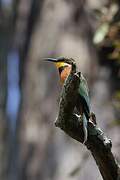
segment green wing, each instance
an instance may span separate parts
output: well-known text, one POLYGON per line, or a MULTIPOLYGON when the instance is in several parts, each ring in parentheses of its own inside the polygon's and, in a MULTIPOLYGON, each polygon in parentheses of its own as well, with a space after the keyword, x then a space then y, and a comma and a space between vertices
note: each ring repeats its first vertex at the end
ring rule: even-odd
POLYGON ((88 85, 86 80, 82 74, 81 72, 80 81, 79 92, 80 94, 85 100, 89 109, 90 109, 90 103, 89 92, 88 85))
POLYGON ((87 119, 89 119, 90 109, 90 103, 89 92, 87 82, 83 75, 82 74, 81 72, 80 77, 80 84, 78 92, 79 97, 78 95, 78 104, 79 106, 82 105, 84 112, 85 115, 87 119))
POLYGON ((81 72, 80 74, 80 80, 79 93, 78 91, 79 95, 79 101, 83 108, 83 117, 82 115, 83 121, 83 126, 84 136, 84 140, 83 144, 84 143, 87 141, 88 135, 87 124, 89 120, 90 112, 90 104, 89 91, 86 79, 84 77, 81 72))
POLYGON ((84 142, 83 142, 84 144, 87 140, 88 134, 87 125, 89 120, 90 114, 90 105, 89 92, 87 82, 83 75, 81 74, 83 73, 79 73, 80 77, 79 75, 80 79, 80 83, 78 91, 78 98, 76 103, 76 107, 78 111, 80 114, 81 115, 82 115, 83 127, 84 135, 84 142), (82 110, 82 114, 81 113, 81 108, 82 110))

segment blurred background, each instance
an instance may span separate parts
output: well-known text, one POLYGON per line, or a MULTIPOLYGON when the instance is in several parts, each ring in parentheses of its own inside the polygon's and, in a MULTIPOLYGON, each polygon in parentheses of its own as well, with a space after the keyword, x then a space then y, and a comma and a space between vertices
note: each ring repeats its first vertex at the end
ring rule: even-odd
POLYGON ((81 144, 69 137, 59 129, 54 127, 54 122, 58 112, 58 104, 61 87, 60 88, 58 73, 54 65, 43 61, 43 57, 58 57, 62 56, 75 58, 80 71, 82 71, 88 81, 91 99, 91 111, 95 112, 98 124, 101 128, 112 141, 113 145, 112 151, 119 163, 120 161, 120 70, 120 2, 116 0, 31 0, 0 0, 0 179, 3 180, 78 180, 102 180, 100 173, 89 151, 81 144))

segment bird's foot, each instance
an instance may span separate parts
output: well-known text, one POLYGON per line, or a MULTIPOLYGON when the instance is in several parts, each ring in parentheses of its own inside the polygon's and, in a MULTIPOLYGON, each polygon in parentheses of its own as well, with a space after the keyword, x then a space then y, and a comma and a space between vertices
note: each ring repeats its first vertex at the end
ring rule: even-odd
POLYGON ((95 125, 97 125, 96 118, 95 114, 92 112, 90 114, 89 122, 95 125))
POLYGON ((75 114, 78 119, 79 123, 82 124, 83 123, 82 116, 77 114, 75 114))
POLYGON ((79 124, 83 126, 84 138, 82 143, 85 144, 87 141, 88 133, 87 128, 87 124, 85 122, 85 118, 84 120, 83 115, 80 115, 76 114, 74 115, 78 118, 79 124))

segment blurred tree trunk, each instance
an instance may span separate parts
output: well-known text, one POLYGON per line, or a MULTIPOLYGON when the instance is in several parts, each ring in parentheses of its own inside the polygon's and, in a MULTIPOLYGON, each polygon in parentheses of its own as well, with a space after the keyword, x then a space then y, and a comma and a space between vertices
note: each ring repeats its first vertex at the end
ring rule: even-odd
POLYGON ((8 121, 9 117, 8 116, 6 107, 7 103, 7 99, 8 81, 8 75, 9 75, 7 70, 8 66, 7 67, 8 63, 7 64, 9 54, 13 47, 13 37, 16 14, 16 9, 18 2, 18 0, 13 0, 5 4, 5 2, 4 1, 0 1, 0 178, 1 180, 5 180, 8 179, 10 169, 11 153, 12 138, 10 126, 11 126, 11 122, 8 121))
MULTIPOLYGON (((4 34, 4 29, 2 33, 0 29, 0 31, 0 37, 0 179, 5 180, 7 179, 8 167, 8 154, 9 150, 8 137, 8 132, 9 134, 8 127, 8 123, 6 117, 6 113, 5 109, 6 105, 7 85, 7 66, 6 47, 6 43, 4 47, 3 44, 4 44, 3 42, 5 40, 6 36, 2 35, 4 34), (1 40, 2 38, 4 40, 2 41, 1 40)), ((0 28, 1 29, 1 26, 0 28)))
POLYGON ((40 64, 39 57, 37 56, 34 58, 30 57, 31 51, 31 46, 30 42, 33 35, 34 24, 36 23, 38 17, 40 18, 41 11, 42 1, 37 0, 33 1, 29 1, 29 3, 25 3, 28 1, 20 1, 19 7, 27 7, 25 13, 23 8, 19 9, 19 11, 17 23, 17 27, 21 27, 16 29, 17 46, 18 46, 20 50, 21 64, 22 68, 21 72, 22 94, 22 101, 20 115, 20 122, 18 122, 19 150, 19 158, 20 156, 19 163, 19 179, 44 179, 47 177, 53 176, 55 167, 54 162, 54 158, 51 159, 51 153, 53 153, 52 140, 53 131, 48 120, 48 119, 55 117, 50 106, 51 98, 47 99, 46 98, 48 95, 46 91, 46 86, 49 80, 47 79, 48 77, 47 69, 42 65, 41 67, 40 64), (19 22, 21 25, 21 20, 24 26, 19 26, 19 22), (20 18, 24 13, 24 19, 20 18), (50 162, 52 167, 50 169, 50 162), (51 116, 49 117, 49 113, 51 116), (53 166, 52 164, 53 160, 53 166))

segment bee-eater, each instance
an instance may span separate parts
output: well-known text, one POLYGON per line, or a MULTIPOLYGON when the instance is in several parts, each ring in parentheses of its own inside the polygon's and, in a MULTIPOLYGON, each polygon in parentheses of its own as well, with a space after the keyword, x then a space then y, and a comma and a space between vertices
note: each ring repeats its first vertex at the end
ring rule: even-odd
MULTIPOLYGON (((78 90, 78 92, 76 106, 78 118, 79 116, 81 121, 82 120, 83 124, 84 138, 84 142, 83 142, 84 144, 87 140, 88 135, 87 124, 89 120, 90 116, 90 107, 89 92, 87 82, 82 73, 80 71, 80 84, 78 90)), ((52 58, 45 58, 45 60, 49 61, 54 63, 57 68, 59 72, 60 80, 61 84, 63 84, 71 72, 71 71, 73 64, 73 60, 75 64, 75 62, 72 58, 70 59, 62 57, 56 59, 52 58)))

